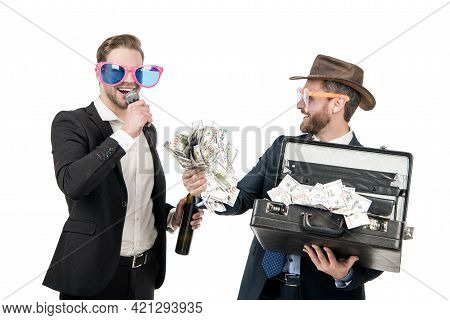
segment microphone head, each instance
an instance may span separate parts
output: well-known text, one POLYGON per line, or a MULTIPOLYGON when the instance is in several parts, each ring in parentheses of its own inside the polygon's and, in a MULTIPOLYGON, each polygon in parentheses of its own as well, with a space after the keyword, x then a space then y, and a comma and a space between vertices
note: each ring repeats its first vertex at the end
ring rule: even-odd
POLYGON ((140 100, 140 98, 139 93, 133 90, 131 90, 131 91, 127 93, 125 97, 127 104, 130 104, 139 100, 140 100))

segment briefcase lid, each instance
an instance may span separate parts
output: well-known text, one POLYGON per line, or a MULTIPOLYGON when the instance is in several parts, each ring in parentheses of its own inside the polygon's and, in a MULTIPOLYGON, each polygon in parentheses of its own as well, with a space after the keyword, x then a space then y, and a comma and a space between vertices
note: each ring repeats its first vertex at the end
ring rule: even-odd
POLYGON ((403 189, 408 189, 412 166, 413 157, 411 153, 382 149, 368 148, 364 147, 305 140, 298 137, 292 137, 288 136, 283 139, 277 178, 277 185, 289 170, 288 163, 293 161, 341 168, 358 169, 364 171, 399 175, 405 178, 403 189))
MULTIPOLYGON (((387 199, 395 204, 396 213, 393 217, 401 221, 406 221, 406 216, 408 203, 413 155, 405 152, 329 143, 305 140, 298 137, 284 137, 282 144, 277 174, 274 187, 278 185, 288 173, 301 184, 313 186, 319 183, 324 184, 340 179, 345 186, 354 188, 357 193, 367 197, 372 197, 373 205, 383 204, 384 201, 375 199, 387 199)), ((385 212, 380 210, 380 215, 384 216, 393 211, 385 212)))

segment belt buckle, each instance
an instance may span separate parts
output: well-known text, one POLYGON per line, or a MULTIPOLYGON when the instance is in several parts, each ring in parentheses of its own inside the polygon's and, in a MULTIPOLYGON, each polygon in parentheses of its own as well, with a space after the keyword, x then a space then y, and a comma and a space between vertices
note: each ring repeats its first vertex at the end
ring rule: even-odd
MULTIPOLYGON (((139 254, 135 256, 133 256, 132 264, 132 268, 137 268, 141 266, 142 266, 143 263, 142 262, 136 265, 136 263, 137 259, 143 256, 143 253, 139 254)), ((146 258, 145 256, 144 263, 145 263, 146 258)))
POLYGON ((299 275, 292 273, 286 273, 285 276, 285 285, 291 287, 299 287, 299 275))

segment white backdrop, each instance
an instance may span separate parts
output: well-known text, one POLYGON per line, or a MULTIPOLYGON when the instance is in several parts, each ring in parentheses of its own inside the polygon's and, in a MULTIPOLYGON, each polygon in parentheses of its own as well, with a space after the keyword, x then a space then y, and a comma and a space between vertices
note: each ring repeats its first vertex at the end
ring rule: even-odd
MULTIPOLYGON (((448 42, 450 7, 443 1, 228 1, 9 1, 0 2, 1 49, 2 75, 0 81, 1 126, 0 240, 1 248, 0 297, 12 299, 57 299, 57 293, 41 285, 44 273, 49 264, 63 225, 68 215, 64 197, 55 183, 50 141, 50 124, 57 111, 85 107, 99 94, 93 64, 97 48, 106 37, 121 33, 133 33, 141 39, 146 56, 145 62, 164 66, 161 82, 154 88, 143 90, 143 94, 153 102, 152 111, 159 134, 158 150, 164 162, 168 187, 168 200, 173 204, 187 193, 181 183, 180 171, 161 146, 178 129, 200 119, 215 121, 223 126, 232 127, 233 142, 240 151, 236 161, 237 174, 240 178, 256 163, 257 159, 279 133, 298 135, 301 116, 294 106, 298 82, 288 81, 289 75, 307 75, 316 55, 321 53, 359 64, 365 71, 364 84, 378 100, 372 112, 357 111, 350 124, 363 145, 412 152, 414 162, 408 218, 408 224, 416 227, 415 239, 404 243, 401 274, 387 273, 366 285, 367 299, 390 301, 441 300, 450 296, 448 276, 448 185, 450 178, 448 167, 448 119, 450 115, 448 97, 450 48, 448 42)), ((196 231, 189 257, 174 254, 176 235, 168 235, 168 264, 165 285, 155 293, 159 299, 215 299, 232 300, 236 298, 253 233, 249 227, 250 211, 240 216, 224 217, 208 214, 201 229, 196 231)))

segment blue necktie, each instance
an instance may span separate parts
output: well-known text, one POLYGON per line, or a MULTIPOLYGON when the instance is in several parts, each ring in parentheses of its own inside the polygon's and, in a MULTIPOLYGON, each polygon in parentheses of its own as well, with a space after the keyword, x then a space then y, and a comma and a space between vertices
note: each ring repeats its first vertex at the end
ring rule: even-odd
POLYGON ((267 278, 271 278, 277 275, 282 272, 285 262, 286 254, 278 252, 266 250, 264 255, 262 263, 262 266, 266 274, 267 278))

